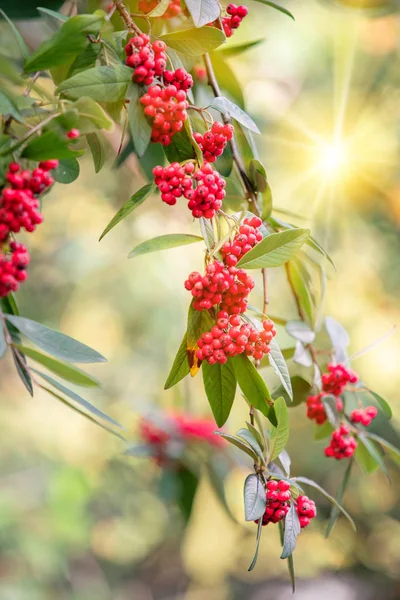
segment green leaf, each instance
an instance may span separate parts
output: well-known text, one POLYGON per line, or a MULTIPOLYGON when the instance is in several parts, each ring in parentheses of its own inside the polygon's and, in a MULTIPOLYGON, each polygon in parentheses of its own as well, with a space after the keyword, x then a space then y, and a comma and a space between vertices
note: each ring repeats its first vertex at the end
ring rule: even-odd
POLYGON ((255 553, 252 561, 248 569, 249 572, 253 570, 256 564, 258 557, 259 548, 261 537, 263 527, 262 520, 260 518, 257 529, 256 546, 255 553))
POLYGON ((16 348, 11 348, 14 361, 18 374, 20 378, 30 395, 33 396, 33 386, 31 377, 29 372, 26 367, 26 363, 24 361, 24 357, 19 354, 15 349, 16 348))
POLYGON ((397 465, 400 466, 400 450, 390 443, 384 439, 377 435, 369 432, 365 432, 365 436, 377 442, 387 450, 388 454, 397 465))
POLYGON ((148 13, 147 14, 148 19, 149 17, 153 18, 163 16, 168 8, 170 3, 170 0, 160 0, 159 4, 152 10, 148 13))
POLYGON ((237 381, 242 391, 249 403, 259 410, 269 419, 275 421, 272 399, 268 389, 263 379, 253 364, 246 355, 241 354, 229 359, 232 361, 237 381))
POLYGON ((29 51, 22 36, 17 28, 11 20, 4 11, 0 8, 0 13, 5 20, 7 21, 13 32, 22 55, 25 60, 29 57, 29 51))
POLYGON ((211 252, 215 246, 216 242, 215 237, 212 221, 203 217, 199 218, 200 223, 200 227, 203 238, 208 250, 211 252))
POLYGON ((106 152, 104 144, 102 138, 98 134, 94 133, 87 133, 86 138, 93 158, 94 168, 96 173, 100 172, 105 163, 106 157, 106 152))
POLYGON ((22 333, 31 340, 39 347, 53 356, 67 361, 81 363, 88 363, 105 362, 106 360, 103 356, 96 351, 72 338, 34 321, 29 319, 17 316, 6 315, 6 319, 10 322, 22 333))
MULTIPOLYGON (((353 459, 350 459, 343 478, 341 483, 337 491, 336 495, 336 499, 334 499, 322 488, 319 489, 333 504, 327 528, 325 536, 327 539, 333 528, 340 513, 341 512, 346 516, 352 525, 354 530, 356 530, 355 524, 351 517, 346 512, 341 505, 346 488, 349 481, 352 467, 353 463, 353 459)), ((301 480, 305 483, 308 483, 308 481, 304 481, 304 478, 296 478, 301 480)), ((314 487, 319 488, 314 481, 314 487)))
POLYGON ((267 181, 266 189, 262 195, 262 212, 261 217, 263 221, 264 221, 270 217, 273 207, 273 202, 272 191, 267 181))
POLYGON ((211 365, 207 362, 203 362, 202 366, 204 386, 208 400, 218 427, 222 427, 228 419, 234 401, 236 390, 236 380, 233 368, 229 361, 225 364, 219 364, 211 365))
POLYGON ((220 15, 220 9, 219 5, 218 0, 186 0, 185 4, 191 16, 196 27, 201 27, 216 20, 220 15))
POLYGON ((187 160, 195 159, 195 153, 194 148, 192 144, 191 139, 185 127, 183 130, 179 132, 174 135, 171 142, 168 146, 164 146, 163 148, 165 155, 170 163, 175 162, 183 162, 187 160))
POLYGON ((244 485, 244 497, 245 519, 247 521, 254 521, 261 518, 264 514, 266 506, 266 491, 259 476, 254 473, 247 476, 244 485))
POLYGON ((68 20, 68 16, 56 11, 47 8, 41 7, 37 7, 37 10, 42 14, 47 15, 57 22, 59 25, 63 23, 68 20))
POLYGON ((245 102, 243 93, 242 84, 231 67, 228 60, 218 51, 210 52, 210 57, 216 78, 220 87, 224 92, 223 96, 227 96, 241 108, 244 110, 245 106, 245 102))
POLYGON ((226 114, 233 118, 237 121, 242 125, 251 131, 260 134, 260 132, 257 126, 248 114, 244 111, 238 106, 223 96, 219 96, 214 98, 209 106, 217 110, 223 114, 226 114))
POLYGON ((324 424, 315 426, 314 436, 314 440, 318 441, 324 439, 328 437, 330 437, 334 430, 333 426, 328 422, 330 421, 326 421, 324 424))
POLYGON ((170 372, 164 387, 165 390, 169 389, 175 385, 181 380, 189 374, 190 368, 188 359, 187 344, 187 334, 185 333, 184 337, 181 344, 179 348, 170 372))
POLYGON ((329 421, 334 428, 338 427, 340 417, 339 413, 337 409, 337 400, 335 396, 331 395, 325 395, 321 398, 325 411, 326 415, 329 421))
POLYGON ((300 266, 295 259, 293 261, 289 261, 285 266, 288 280, 292 289, 293 289, 302 312, 310 325, 312 325, 314 321, 314 313, 313 302, 307 284, 303 278, 300 266))
POLYGON ((208 311, 198 311, 193 308, 193 300, 189 308, 188 317, 187 336, 187 340, 188 348, 193 349, 197 347, 197 342, 200 338, 205 332, 210 331, 214 324, 208 311))
POLYGON ((194 28, 177 31, 163 35, 159 39, 163 41, 170 47, 180 52, 185 55, 197 57, 213 50, 223 44, 226 38, 222 31, 213 27, 202 27, 199 29, 194 28))
POLYGON ((75 109, 79 112, 79 117, 77 122, 77 126, 81 133, 90 133, 102 129, 109 131, 113 130, 114 124, 105 111, 96 101, 89 97, 81 97, 71 105, 71 108, 75 109))
POLYGON ((178 489, 178 494, 177 503, 186 521, 188 521, 192 512, 193 504, 199 481, 199 478, 192 471, 187 468, 182 468, 177 471, 178 489))
POLYGON ((63 139, 56 133, 52 131, 48 131, 40 136, 34 138, 24 149, 21 155, 24 158, 37 161, 56 159, 67 159, 82 155, 82 151, 71 150, 69 147, 70 142, 67 138, 63 139))
POLYGON ((52 175, 57 183, 67 184, 71 183, 77 179, 80 173, 80 167, 78 161, 74 158, 69 158, 60 161, 58 168, 52 171, 52 175))
POLYGON ((266 170, 264 166, 258 159, 255 158, 250 161, 250 171, 251 181, 255 190, 264 193, 267 189, 268 186, 266 170))
POLYGON ((314 250, 327 259, 336 270, 335 264, 330 256, 322 246, 318 243, 314 237, 310 236, 306 243, 314 250))
POLYGON ((249 456, 254 460, 257 460, 257 456, 253 450, 244 441, 237 437, 232 435, 217 431, 214 433, 222 437, 230 443, 238 448, 249 456))
POLYGON ((292 500, 290 508, 285 518, 284 531, 284 535, 283 548, 282 553, 280 558, 285 559, 291 556, 296 547, 297 539, 301 529, 298 515, 297 515, 295 503, 292 500))
POLYGON ((392 419, 392 411, 387 401, 378 394, 372 390, 368 389, 368 393, 370 393, 374 398, 388 419, 392 419))
POLYGON ((374 461, 377 462, 381 470, 383 471, 387 478, 389 478, 387 469, 385 464, 379 447, 372 441, 366 436, 364 432, 360 432, 358 435, 358 439, 365 447, 368 452, 371 456, 374 461))
POLYGON ((244 255, 238 263, 239 268, 253 269, 279 267, 288 262, 298 251, 306 241, 309 235, 309 230, 301 229, 294 229, 268 235, 258 244, 254 248, 244 255))
POLYGON ((70 365, 60 362, 33 349, 19 344, 14 344, 14 346, 27 356, 62 378, 74 384, 85 387, 96 387, 100 385, 98 381, 90 375, 79 369, 70 365))
POLYGON ((302 403, 306 401, 307 397, 311 394, 312 388, 311 384, 306 380, 302 377, 298 375, 291 376, 291 381, 293 393, 293 400, 292 404, 290 398, 282 385, 274 389, 272 394, 274 397, 279 396, 283 396, 287 403, 291 403, 291 407, 295 407, 302 403))
POLYGON ((218 53, 222 54, 223 56, 228 58, 235 57, 241 54, 247 50, 259 45, 264 42, 266 38, 261 38, 259 39, 241 43, 237 44, 230 44, 218 50, 218 53))
POLYGON ((263 453, 262 449, 255 436, 249 430, 245 428, 241 428, 237 433, 238 436, 246 441, 251 448, 255 451, 262 465, 266 464, 265 463, 265 457, 263 453))
POLYGON ((246 425, 249 431, 256 440, 262 451, 263 452, 265 451, 266 447, 266 441, 260 433, 256 428, 255 426, 250 423, 246 421, 246 425))
POLYGON ((122 429, 124 429, 118 422, 108 415, 100 410, 71 390, 69 389, 59 382, 51 377, 35 369, 31 369, 48 383, 67 396, 76 402, 85 409, 92 414, 103 419, 112 424, 117 426, 122 429))
POLYGON ((274 8, 276 10, 290 17, 291 19, 295 20, 293 15, 285 8, 280 6, 269 0, 254 0, 256 1, 274 8))
MULTIPOLYGON (((357 462, 364 472, 364 473, 368 475, 376 471, 380 466, 380 464, 370 452, 366 446, 361 439, 360 439, 354 455, 357 462)), ((375 452, 379 452, 378 448, 374 442, 370 442, 375 445, 375 452)))
POLYGON ((128 86, 127 97, 129 103, 127 106, 128 121, 131 138, 133 142, 136 154, 141 158, 144 154, 150 142, 152 128, 146 116, 140 103, 140 89, 138 85, 131 84, 128 86))
POLYGON ((269 344, 270 350, 268 357, 271 366, 273 367, 274 371, 281 381, 281 382, 291 401, 293 400, 293 393, 291 381, 290 376, 287 365, 280 348, 278 344, 274 338, 269 344))
POLYGON ((286 446, 289 438, 289 417, 286 403, 283 397, 281 397, 275 400, 274 407, 277 422, 277 426, 271 426, 270 441, 270 454, 268 462, 272 461, 279 456, 286 446))
POLYGON ((7 350, 8 346, 5 337, 3 323, 1 317, 0 319, 0 359, 3 357, 7 350))
POLYGON ((128 256, 128 258, 132 258, 141 255, 187 245, 198 242, 203 241, 203 238, 199 236, 188 234, 166 234, 168 235, 159 236, 140 244, 133 249, 128 256))
POLYGON ((87 96, 99 102, 103 102, 112 103, 124 99, 128 85, 132 79, 132 69, 124 65, 114 65, 110 66, 101 66, 86 70, 76 74, 66 80, 57 88, 56 93, 61 94, 73 99, 77 99, 83 96, 87 96))
POLYGON ((98 241, 101 241, 106 234, 112 229, 120 222, 127 217, 130 213, 144 202, 154 190, 153 182, 144 186, 133 195, 121 208, 116 214, 107 226, 101 235, 98 241))
POLYGON ((53 36, 49 39, 44 41, 26 61, 24 67, 26 72, 31 72, 49 69, 65 63, 69 57, 76 55, 84 49, 88 45, 87 34, 92 33, 97 33, 104 22, 105 12, 99 11, 91 15, 79 15, 69 18, 53 36))
POLYGON ((347 350, 350 340, 348 333, 342 325, 332 317, 325 317, 325 328, 328 334, 335 352, 335 357, 338 363, 342 362, 347 363, 348 359, 347 350))

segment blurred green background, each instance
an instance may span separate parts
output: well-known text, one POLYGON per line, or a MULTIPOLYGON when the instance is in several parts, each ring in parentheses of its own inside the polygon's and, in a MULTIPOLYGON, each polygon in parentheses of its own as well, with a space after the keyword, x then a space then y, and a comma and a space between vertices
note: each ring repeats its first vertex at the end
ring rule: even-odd
MULTIPOLYGON (((227 500, 237 522, 229 518, 216 498, 206 477, 201 480, 190 521, 185 523, 177 507, 159 496, 161 470, 148 460, 123 457, 121 444, 42 392, 30 399, 16 376, 11 360, 1 362, 0 483, 0 600, 167 600, 284 599, 292 595, 284 561, 280 561, 278 531, 272 527, 264 531, 257 569, 247 574, 254 546, 255 526, 243 521, 242 485, 251 465, 234 466, 226 482, 227 500)), ((383 4, 378 14, 349 9, 345 4, 307 2, 286 4, 295 15, 296 22, 263 5, 249 1, 250 15, 230 43, 265 37, 264 43, 229 62, 243 84, 247 108, 264 132, 257 141, 273 192, 275 207, 304 214, 304 221, 332 254, 338 269, 330 271, 324 310, 342 323, 351 333, 351 354, 360 351, 399 323, 400 251, 399 104, 398 71, 400 18, 383 4)), ((102 391, 88 392, 88 398, 121 421, 134 439, 138 416, 155 407, 185 409, 202 416, 211 416, 200 379, 186 380, 168 392, 161 391, 183 333, 189 297, 182 284, 190 270, 201 269, 203 256, 197 245, 127 261, 127 253, 139 242, 164 233, 197 233, 198 224, 191 221, 188 211, 172 209, 154 197, 98 244, 99 234, 128 196, 145 182, 133 158, 117 171, 113 167, 120 134, 109 135, 109 165, 96 177, 90 159, 82 161, 81 177, 70 186, 56 185, 44 201, 45 222, 29 240, 33 255, 28 280, 18 295, 22 315, 58 328, 106 354, 109 363, 91 369, 104 383, 102 391)), ((400 479, 390 466, 391 483, 379 472, 367 477, 356 468, 344 502, 358 524, 356 535, 341 518, 328 542, 323 536, 330 507, 318 496, 319 518, 300 536, 295 554, 299 599, 400 599, 400 479)), ((293 473, 312 477, 334 494, 345 467, 323 458, 324 442, 311 442, 314 430, 301 405, 291 410, 291 436, 288 449, 293 459, 293 473)), ((393 426, 400 421, 399 332, 351 363, 370 387, 388 399, 394 411, 393 426)), ((270 273, 270 312, 289 318, 297 317, 281 271, 270 273)), ((233 433, 246 419, 246 404, 238 402, 225 429, 233 433)), ((0 53, 11 56, 17 49, 3 21, 0 25, 0 53)), ((20 27, 34 45, 42 30, 31 22, 20 27)), ((281 328, 277 337, 283 348, 290 342, 281 328)), ((262 305, 256 291, 251 304, 262 305)))

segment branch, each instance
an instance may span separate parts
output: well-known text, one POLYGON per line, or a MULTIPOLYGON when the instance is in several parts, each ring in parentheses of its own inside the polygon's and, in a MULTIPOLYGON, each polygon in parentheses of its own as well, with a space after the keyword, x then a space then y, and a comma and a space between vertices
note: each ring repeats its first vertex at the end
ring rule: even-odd
POLYGON ((142 33, 141 31, 134 22, 129 12, 121 0, 115 0, 114 4, 116 9, 120 15, 126 27, 129 31, 133 31, 139 35, 142 33))

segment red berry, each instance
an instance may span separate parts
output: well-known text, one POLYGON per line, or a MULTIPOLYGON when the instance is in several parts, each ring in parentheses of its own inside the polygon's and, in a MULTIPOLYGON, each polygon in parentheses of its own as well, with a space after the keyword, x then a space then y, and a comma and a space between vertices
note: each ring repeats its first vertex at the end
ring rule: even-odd
POLYGON ((80 137, 80 132, 78 129, 74 128, 67 132, 67 138, 71 140, 76 139, 80 137))

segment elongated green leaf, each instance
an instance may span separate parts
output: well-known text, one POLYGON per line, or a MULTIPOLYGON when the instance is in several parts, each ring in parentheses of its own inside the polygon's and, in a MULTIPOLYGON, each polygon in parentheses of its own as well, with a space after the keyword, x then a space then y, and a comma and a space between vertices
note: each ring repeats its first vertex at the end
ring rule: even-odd
POLYGON ((0 359, 3 357, 7 350, 7 343, 5 337, 2 319, 0 317, 0 359))
POLYGON ((38 161, 56 159, 67 159, 76 157, 81 155, 84 152, 71 149, 70 150, 68 138, 62 139, 59 135, 52 131, 48 131, 40 136, 36 137, 30 141, 24 149, 21 156, 28 159, 38 161))
POLYGON ((14 348, 11 348, 14 361, 18 374, 25 387, 31 396, 33 396, 33 386, 31 377, 29 372, 26 367, 26 363, 24 361, 24 357, 19 354, 14 348))
POLYGON ((48 383, 64 394, 68 397, 76 402, 81 406, 85 408, 90 413, 107 421, 112 424, 117 426, 122 429, 124 429, 118 422, 99 409, 94 406, 90 403, 71 390, 69 389, 59 382, 51 377, 33 368, 32 371, 39 375, 43 379, 48 383))
POLYGON ((359 442, 361 442, 374 460, 377 462, 381 470, 383 471, 387 478, 389 478, 388 472, 381 453, 380 447, 375 444, 375 442, 370 439, 366 436, 364 432, 360 432, 358 436, 359 442))
POLYGON ((124 99, 128 85, 132 79, 132 69, 124 65, 113 65, 96 67, 81 72, 74 75, 60 84, 56 91, 57 93, 76 100, 82 96, 87 96, 99 102, 105 102, 112 103, 124 99))
POLYGON ((56 11, 47 8, 41 7, 37 7, 37 10, 42 14, 47 15, 50 17, 60 25, 63 23, 68 20, 68 16, 56 11))
POLYGON ((243 110, 238 106, 232 102, 228 99, 222 96, 217 96, 219 97, 214 98, 209 106, 219 111, 223 114, 226 114, 233 118, 246 128, 255 133, 260 134, 260 131, 255 123, 251 117, 243 110))
POLYGON ((267 189, 268 184, 267 181, 267 177, 266 170, 263 164, 258 159, 254 158, 250 161, 249 169, 252 183, 255 190, 264 193, 267 189))
POLYGON ((237 44, 230 44, 219 49, 218 52, 222 54, 225 57, 231 58, 241 54, 247 50, 259 45, 265 41, 265 38, 261 38, 259 39, 241 43, 237 44))
POLYGON ((57 183, 67 184, 71 183, 77 179, 80 173, 80 169, 79 162, 74 158, 69 158, 59 161, 59 167, 52 171, 52 175, 57 183))
POLYGON ((387 450, 388 454, 397 465, 400 466, 400 450, 390 443, 384 439, 377 435, 369 432, 365 432, 365 436, 377 442, 387 450))
POLYGON ((263 437, 254 425, 246 421, 246 426, 249 432, 250 432, 257 442, 263 453, 265 451, 266 447, 266 439, 263 439, 263 437))
POLYGON ((290 376, 286 362, 281 351, 277 343, 274 338, 270 343, 270 351, 268 357, 270 364, 273 368, 275 372, 280 379, 282 384, 290 399, 293 400, 293 393, 291 381, 290 376))
POLYGON ((285 269, 289 283, 297 298, 297 302, 304 317, 311 326, 314 322, 314 307, 308 284, 303 277, 302 269, 300 268, 303 266, 294 259, 285 264, 285 269))
POLYGON ((170 3, 170 0, 160 0, 160 1, 156 7, 148 13, 147 12, 147 17, 151 17, 153 18, 163 16, 168 8, 170 3))
MULTIPOLYGON (((364 472, 364 473, 368 475, 376 471, 380 467, 380 463, 376 459, 370 452, 361 439, 360 439, 354 455, 356 461, 364 472)), ((376 446, 374 451, 379 452, 376 446)), ((370 443, 375 444, 372 440, 370 443)))
POLYGON ((242 258, 238 263, 238 267, 249 269, 269 268, 282 266, 290 260, 307 240, 309 235, 309 230, 301 229, 294 229, 268 235, 242 258))
POLYGON ((337 400, 335 396, 331 395, 324 395, 321 399, 324 407, 327 418, 331 425, 335 428, 338 426, 340 417, 337 407, 337 400))
POLYGON ((203 238, 208 250, 211 252, 216 244, 215 237, 212 222, 208 219, 201 217, 199 221, 200 221, 200 227, 203 238))
POLYGON ((327 259, 336 270, 336 267, 331 257, 321 245, 311 236, 310 236, 306 243, 309 246, 314 250, 327 259))
POLYGON ((218 0, 186 0, 185 4, 191 16, 196 27, 201 27, 210 23, 216 20, 220 15, 220 9, 219 5, 218 0))
POLYGON ((381 396, 375 392, 369 389, 368 390, 368 391, 374 398, 388 419, 392 419, 392 412, 391 408, 386 400, 381 396))
POLYGON ((96 387, 100 385, 99 381, 83 371, 65 363, 60 362, 33 349, 19 344, 14 344, 15 347, 19 349, 22 353, 45 367, 62 378, 74 384, 85 387, 96 387))
POLYGON ((142 157, 144 154, 150 142, 152 128, 146 116, 140 103, 140 89, 138 85, 130 84, 127 91, 127 98, 129 101, 127 108, 129 129, 137 156, 142 157))
POLYGON ((271 461, 278 457, 285 448, 289 438, 289 418, 287 406, 285 400, 281 397, 275 400, 274 407, 277 422, 277 426, 271 426, 270 441, 270 454, 269 461, 271 461))
POLYGON ((194 148, 192 144, 191 139, 187 132, 186 127, 179 132, 174 135, 171 142, 168 146, 163 147, 165 155, 170 163, 175 162, 182 162, 187 160, 191 160, 196 158, 194 148))
POLYGON ((296 510, 295 504, 292 500, 290 508, 285 518, 284 531, 284 537, 283 548, 282 553, 280 558, 285 559, 291 556, 296 547, 297 539, 301 529, 299 519, 296 510))
POLYGON ((193 28, 184 30, 177 31, 163 35, 159 38, 166 43, 170 47, 180 52, 185 55, 196 57, 211 51, 223 44, 226 38, 222 31, 213 27, 202 27, 198 29, 193 28))
POLYGON ((261 537, 263 527, 262 523, 262 519, 260 519, 258 525, 257 529, 256 546, 255 553, 252 561, 248 569, 249 572, 253 570, 256 565, 257 560, 258 558, 259 548, 261 537))
POLYGON ((273 402, 269 391, 263 379, 247 356, 242 354, 230 359, 233 363, 236 378, 241 389, 250 404, 263 413, 269 419, 275 420, 273 408, 273 402))
POLYGON ((295 20, 293 15, 287 9, 276 4, 270 0, 254 0, 256 1, 268 6, 269 6, 282 13, 288 16, 292 19, 295 20))
POLYGON ((233 368, 229 360, 226 364, 219 364, 211 365, 207 362, 204 362, 202 368, 204 385, 208 400, 218 427, 222 427, 228 419, 234 401, 236 390, 236 380, 233 368))
POLYGON ((11 20, 4 11, 0 8, 0 13, 3 17, 8 23, 12 30, 16 39, 18 45, 22 54, 23 58, 27 59, 29 56, 29 51, 23 38, 21 34, 17 28, 11 20))
POLYGON ((112 130, 114 126, 113 122, 102 107, 94 100, 89 97, 81 97, 71 105, 71 108, 75 109, 79 112, 79 117, 76 124, 81 133, 89 133, 98 131, 100 129, 104 129, 108 131, 112 130))
POLYGON ((187 340, 188 348, 193 349, 197 347, 197 342, 204 333, 211 330, 211 329, 214 324, 208 311, 198 311, 193 308, 193 301, 190 305, 188 313, 187 340))
MULTIPOLYGON (((341 512, 347 517, 352 525, 354 530, 356 530, 356 526, 350 516, 346 512, 341 505, 346 488, 348 483, 350 479, 350 475, 353 463, 353 459, 350 459, 341 483, 337 491, 336 499, 332 499, 322 487, 319 491, 323 490, 322 494, 323 493, 333 504, 327 528, 326 532, 325 537, 328 538, 333 528, 340 513, 341 512)), ((319 486, 315 485, 313 486, 319 489, 319 486)), ((308 483, 307 481, 303 481, 304 483, 308 483)), ((302 480, 305 478, 299 478, 302 480)))
POLYGON ((284 470, 287 477, 290 477, 290 473, 291 459, 287 451, 283 450, 279 455, 278 458, 284 470))
POLYGON ((237 433, 238 436, 246 441, 251 448, 255 451, 259 458, 261 464, 265 464, 265 457, 263 453, 262 449, 256 438, 249 430, 245 428, 241 428, 237 433))
POLYGON ((257 455, 250 446, 238 437, 218 431, 214 433, 222 437, 230 443, 238 448, 249 456, 254 460, 257 460, 257 455))
POLYGON ((333 427, 329 421, 327 421, 322 425, 317 425, 315 426, 314 435, 314 439, 317 441, 330 437, 333 432, 334 428, 333 427))
POLYGON ((266 491, 259 476, 253 473, 247 476, 244 485, 244 497, 245 519, 247 521, 253 521, 262 518, 265 511, 266 503, 266 491))
POLYGON ((132 258, 141 255, 187 245, 198 242, 203 241, 203 238, 199 236, 188 234, 169 234, 157 237, 140 244, 133 249, 128 256, 128 258, 132 258))
POLYGON ((41 324, 29 319, 17 316, 6 315, 7 320, 13 324, 18 330, 31 340, 39 347, 53 356, 70 362, 83 363, 87 363, 106 362, 106 359, 96 351, 82 343, 68 336, 41 324))
POLYGON ((136 192, 121 208, 116 214, 107 226, 101 235, 98 241, 101 241, 106 234, 112 229, 120 222, 124 219, 134 210, 144 202, 150 195, 154 191, 154 187, 153 183, 149 183, 136 192))
POLYGON ((187 334, 185 333, 184 337, 181 344, 179 348, 170 372, 164 387, 165 391, 166 390, 172 387, 189 374, 190 370, 187 348, 187 334))
POLYGON ((332 317, 326 317, 325 322, 325 328, 331 340, 333 347, 335 351, 335 357, 338 363, 342 362, 347 363, 348 358, 347 355, 347 350, 350 340, 348 333, 342 325, 332 317))
POLYGON ((87 141, 92 155, 94 167, 96 173, 100 172, 105 163, 106 157, 106 153, 103 141, 97 133, 88 133, 86 136, 87 141))
POLYGON ((223 92, 222 96, 228 96, 240 109, 245 110, 245 103, 242 83, 238 78, 223 54, 218 51, 210 52, 210 57, 216 78, 220 88, 223 92))
POLYGON ((279 386, 273 390, 273 397, 277 397, 282 396, 291 407, 295 407, 302 403, 306 401, 307 397, 311 394, 312 390, 312 385, 306 380, 302 377, 298 375, 291 376, 291 381, 293 393, 293 399, 292 403, 290 398, 282 385, 279 386))
MULTIPOLYGON (((288 571, 291 579, 292 587, 292 593, 294 594, 296 589, 296 585, 295 574, 293 554, 292 553, 289 557, 288 555, 287 561, 288 571)), ((282 546, 284 545, 284 523, 281 519, 278 524, 279 525, 280 539, 282 546)))

